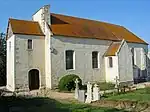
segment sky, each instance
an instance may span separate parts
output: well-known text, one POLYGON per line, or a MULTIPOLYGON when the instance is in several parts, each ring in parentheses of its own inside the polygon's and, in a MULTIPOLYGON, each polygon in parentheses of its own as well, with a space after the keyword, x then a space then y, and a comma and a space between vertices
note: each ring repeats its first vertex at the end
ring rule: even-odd
POLYGON ((90 19, 102 21, 120 25, 124 26, 138 36, 150 44, 150 0, 0 0, 0 15, 1 13, 0 20, 0 32, 6 32, 9 17, 10 18, 23 19, 27 20, 31 20, 32 16, 32 14, 38 10, 38 9, 44 5, 50 4, 50 12, 80 17, 90 19))

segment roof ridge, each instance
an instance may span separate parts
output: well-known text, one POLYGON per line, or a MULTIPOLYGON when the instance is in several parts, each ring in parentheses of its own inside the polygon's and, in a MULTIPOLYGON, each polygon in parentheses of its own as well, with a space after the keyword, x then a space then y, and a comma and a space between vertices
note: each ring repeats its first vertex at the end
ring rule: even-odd
POLYGON ((117 26, 121 27, 121 25, 111 23, 102 21, 96 20, 85 18, 73 16, 61 14, 55 13, 49 13, 51 14, 63 16, 70 17, 78 19, 86 20, 96 22, 98 22, 111 25, 117 26))

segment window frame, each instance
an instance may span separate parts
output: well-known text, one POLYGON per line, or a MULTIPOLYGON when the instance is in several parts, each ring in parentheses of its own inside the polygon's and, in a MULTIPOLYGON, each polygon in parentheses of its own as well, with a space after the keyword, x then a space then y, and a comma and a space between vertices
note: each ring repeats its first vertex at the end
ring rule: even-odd
POLYGON ((65 50, 65 69, 68 70, 75 70, 75 51, 73 50, 65 50), (73 53, 72 56, 72 67, 67 67, 67 52, 72 52, 73 53))
POLYGON ((28 39, 27 42, 27 49, 29 50, 33 50, 33 40, 32 39, 28 39), (29 41, 31 41, 31 48, 29 48, 29 41))
POLYGON ((93 51, 92 54, 92 69, 99 69, 100 68, 99 63, 99 52, 97 51, 93 51), (93 53, 97 53, 97 58, 96 56, 97 60, 96 58, 97 61, 97 64, 95 68, 94 62, 95 62, 93 59, 93 53))

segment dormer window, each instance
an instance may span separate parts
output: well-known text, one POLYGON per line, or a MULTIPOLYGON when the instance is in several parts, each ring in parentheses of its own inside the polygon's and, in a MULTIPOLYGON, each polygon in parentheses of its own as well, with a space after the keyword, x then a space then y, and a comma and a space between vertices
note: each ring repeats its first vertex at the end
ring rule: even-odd
POLYGON ((32 39, 28 39, 28 48, 29 50, 33 49, 33 44, 32 39))

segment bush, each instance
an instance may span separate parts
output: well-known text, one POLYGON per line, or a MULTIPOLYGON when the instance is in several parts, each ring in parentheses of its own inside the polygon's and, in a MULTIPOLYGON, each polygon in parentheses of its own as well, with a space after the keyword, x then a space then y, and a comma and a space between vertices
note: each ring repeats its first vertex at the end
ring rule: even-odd
POLYGON ((115 84, 103 82, 102 82, 98 83, 98 84, 100 88, 100 90, 110 90, 115 88, 115 84))
POLYGON ((60 91, 68 91, 75 90, 75 81, 78 77, 79 82, 78 85, 79 83, 79 88, 83 87, 82 86, 82 80, 79 78, 80 77, 74 74, 68 74, 70 75, 66 75, 60 79, 58 87, 60 91))

